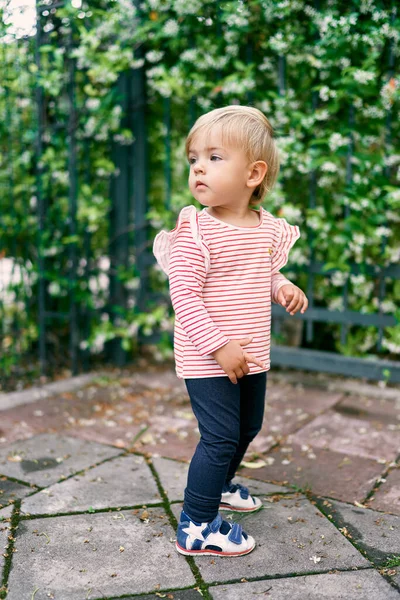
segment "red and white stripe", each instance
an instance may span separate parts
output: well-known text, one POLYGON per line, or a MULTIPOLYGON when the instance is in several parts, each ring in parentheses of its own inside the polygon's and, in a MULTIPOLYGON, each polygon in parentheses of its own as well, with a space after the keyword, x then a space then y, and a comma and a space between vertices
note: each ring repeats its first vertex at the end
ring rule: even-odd
POLYGON ((226 344, 229 340, 253 337, 252 342, 243 348, 266 364, 265 369, 250 363, 249 368, 251 374, 270 370, 270 346, 271 302, 275 302, 278 289, 289 282, 279 271, 287 262, 289 250, 300 236, 299 228, 288 224, 284 218, 275 218, 262 207, 260 224, 254 227, 240 227, 223 222, 213 217, 204 209, 198 214, 186 207, 185 218, 179 218, 176 227, 168 234, 161 232, 154 241, 153 251, 158 261, 169 276, 171 301, 176 315, 174 333, 174 350, 177 377, 182 378, 203 378, 227 375, 210 353, 226 344))

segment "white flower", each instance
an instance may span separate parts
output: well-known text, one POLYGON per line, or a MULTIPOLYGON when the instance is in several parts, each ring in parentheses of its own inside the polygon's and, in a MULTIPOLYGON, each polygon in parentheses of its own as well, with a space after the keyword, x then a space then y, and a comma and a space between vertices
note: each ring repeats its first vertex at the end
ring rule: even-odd
POLYGON ((326 172, 330 172, 333 173, 338 171, 338 168, 336 164, 330 161, 327 161, 321 165, 321 170, 326 172))
POLYGON ((375 344, 376 342, 376 334, 375 336, 371 334, 367 334, 364 340, 364 341, 359 344, 359 349, 364 352, 366 352, 372 348, 375 344))
POLYGON ((344 272, 336 271, 331 275, 331 281, 334 286, 343 286, 345 283, 348 277, 348 273, 344 272))
POLYGON ((387 13, 384 11, 375 11, 372 15, 372 19, 373 21, 377 21, 388 18, 387 17, 387 13))
POLYGON ((388 349, 391 352, 395 354, 400 354, 400 345, 394 343, 386 339, 383 339, 382 341, 382 345, 383 347, 388 349))
POLYGON ((389 236, 391 232, 390 228, 382 226, 381 226, 376 229, 376 235, 380 237, 387 237, 389 236))
POLYGON ((201 14, 203 6, 202 2, 199 0, 191 0, 188 3, 187 0, 174 0, 173 5, 174 9, 178 15, 197 15, 201 14))
POLYGON ((391 212, 390 210, 386 212, 386 216, 389 221, 392 222, 400 222, 400 215, 398 212, 392 211, 391 212))
POLYGON ((359 69, 357 69, 353 74, 354 78, 358 83, 365 84, 369 82, 369 81, 373 81, 375 77, 375 74, 371 72, 359 69))
POLYGON ((100 103, 101 103, 99 98, 88 98, 86 101, 86 107, 90 110, 96 110, 100 107, 100 103))
POLYGON ((321 557, 318 557, 314 555, 315 556, 310 557, 310 561, 311 560, 315 563, 317 563, 321 561, 321 557))
POLYGON ((105 341, 106 341, 106 336, 101 333, 96 336, 91 349, 92 353, 99 353, 103 350, 105 341))
POLYGON ((336 151, 340 147, 348 145, 349 141, 347 137, 344 136, 339 133, 333 133, 330 137, 328 142, 329 144, 330 149, 332 152, 336 151))
MULTIPOLYGON (((151 10, 156 11, 159 9, 161 3, 160 0, 147 0, 148 5, 151 10)), ((144 3, 141 8, 143 9, 141 10, 145 10, 146 6, 144 3)))
POLYGON ((334 181, 334 178, 327 176, 323 177, 320 177, 320 178, 318 182, 320 188, 330 188, 332 185, 334 181))
POLYGON ((361 274, 359 275, 355 275, 351 274, 350 276, 350 280, 353 284, 354 285, 361 285, 365 283, 366 281, 366 280, 365 276, 361 274))
POLYGON ((297 222, 302 221, 302 214, 300 209, 290 204, 286 204, 282 209, 282 216, 290 222, 292 221, 297 222))
POLYGON ((269 44, 272 50, 273 50, 279 54, 284 54, 288 50, 289 46, 288 42, 293 41, 294 35, 292 34, 286 37, 288 39, 284 39, 283 33, 279 31, 274 35, 276 36, 271 36, 269 40, 269 44))
POLYGON ((58 282, 51 282, 48 287, 48 291, 51 296, 57 296, 60 294, 61 288, 58 282))
POLYGON ((360 246, 364 246, 366 243, 366 238, 364 234, 360 234, 356 233, 355 235, 354 233, 353 239, 354 243, 360 245, 360 246))
POLYGON ((381 304, 381 306, 382 312, 387 313, 394 313, 396 309, 396 305, 393 301, 389 300, 384 300, 381 304))
POLYGON ((325 110, 320 110, 316 111, 315 115, 315 119, 320 121, 329 119, 330 118, 330 114, 328 110, 324 109, 325 110))
POLYGON ((292 264, 300 265, 304 265, 308 263, 308 260, 305 253, 301 250, 297 248, 293 248, 291 252, 290 257, 292 264))
POLYGON ((244 14, 239 14, 239 12, 232 12, 226 16, 226 22, 229 27, 233 27, 240 28, 247 27, 248 23, 249 14, 247 10, 241 12, 244 14))
POLYGON ((195 49, 186 49, 181 55, 181 60, 185 62, 195 62, 197 58, 197 50, 195 49))
POLYGON ((127 329, 127 333, 132 336, 135 336, 137 333, 139 327, 137 323, 134 322, 129 325, 127 329))
POLYGON ((376 106, 366 106, 362 111, 362 115, 369 118, 378 119, 382 119, 385 115, 385 111, 381 109, 380 109, 376 106))
POLYGON ((387 251, 389 256, 389 260, 392 262, 396 263, 400 261, 400 246, 399 246, 395 248, 388 248, 387 251))
POLYGON ((346 68, 350 66, 351 62, 348 58, 344 57, 342 57, 339 61, 339 63, 342 68, 342 69, 346 68))
POLYGON ((148 62, 153 63, 157 62, 162 59, 163 55, 164 57, 164 52, 160 51, 153 50, 146 53, 146 58, 148 62))
POLYGON ((237 56, 239 52, 239 46, 236 44, 230 44, 226 46, 225 51, 226 56, 231 57, 237 56))
POLYGON ((176 20, 170 19, 169 18, 164 25, 163 30, 166 35, 170 37, 173 37, 178 34, 179 30, 179 26, 176 20))
POLYGON ((152 67, 153 68, 147 70, 147 77, 150 79, 155 79, 163 76, 164 72, 165 72, 163 66, 159 65, 158 66, 152 67))
POLYGON ((331 90, 328 86, 324 86, 320 89, 319 94, 321 100, 326 101, 330 99, 328 98, 335 97, 337 95, 335 90, 331 90))
MULTIPOLYGON (((384 159, 385 165, 391 166, 396 164, 400 162, 400 154, 393 154, 395 155, 387 156, 384 159)), ((398 197, 400 200, 400 190, 396 190, 396 192, 398 193, 398 197)), ((392 193, 392 194, 393 195, 395 192, 392 193)))

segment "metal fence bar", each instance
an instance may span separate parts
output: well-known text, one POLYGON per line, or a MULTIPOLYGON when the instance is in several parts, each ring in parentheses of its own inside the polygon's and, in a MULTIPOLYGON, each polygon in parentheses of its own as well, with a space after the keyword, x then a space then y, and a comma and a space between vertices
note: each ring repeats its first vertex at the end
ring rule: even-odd
MULTIPOLYGON (((69 310, 70 322, 70 339, 69 343, 71 359, 71 368, 73 376, 78 373, 78 363, 79 341, 77 317, 76 287, 77 267, 77 243, 76 239, 77 231, 77 196, 78 190, 77 167, 77 149, 76 132, 78 115, 77 114, 75 95, 75 59, 68 56, 68 65, 69 77, 67 87, 67 92, 69 104, 68 136, 67 140, 68 148, 69 197, 69 234, 71 238, 68 249, 69 262, 68 267, 69 293, 70 311, 69 310)), ((68 54, 73 51, 73 30, 71 26, 68 42, 68 54)))
MULTIPOLYGON (((307 315, 309 316, 313 308, 314 304, 313 292, 314 288, 314 272, 310 265, 314 265, 315 253, 313 244, 314 234, 312 227, 307 227, 307 223, 305 224, 307 235, 307 239, 309 248, 310 256, 308 272, 306 293, 308 300, 308 308, 307 315)), ((313 168, 310 173, 309 194, 309 209, 315 209, 317 202, 317 173, 315 168, 313 168)), ((306 341, 309 343, 313 341, 314 333, 313 320, 306 318, 306 341)), ((317 91, 313 89, 311 96, 312 111, 314 114, 318 106, 318 101, 319 95, 317 91)), ((314 10, 319 11, 319 0, 314 0, 314 10)), ((316 43, 319 39, 319 34, 317 28, 314 35, 314 40, 316 43)), ((312 152, 313 145, 311 142, 310 149, 312 152)))
MULTIPOLYGON (((277 90, 279 96, 284 96, 286 92, 285 71, 285 56, 281 55, 278 55, 278 61, 277 84, 277 90)), ((271 319, 272 331, 275 336, 280 336, 281 332, 282 319, 278 318, 274 318, 277 314, 271 310, 271 319)), ((282 181, 284 181, 284 173, 282 176, 282 181)))
MULTIPOLYGON (((316 169, 312 169, 310 176, 310 182, 309 205, 310 209, 314 209, 316 205, 317 174, 316 169)), ((314 282, 314 274, 312 268, 308 268, 307 289, 307 296, 309 304, 308 311, 313 309, 314 304, 313 296, 314 282)), ((313 245, 314 235, 312 228, 306 225, 307 239, 309 243, 310 259, 310 266, 314 264, 315 254, 313 245)), ((306 341, 310 343, 313 339, 313 324, 312 320, 308 319, 306 321, 306 341)), ((318 103, 318 93, 315 91, 312 92, 312 108, 313 112, 317 109, 318 103)))
MULTIPOLYGON (((136 305, 139 311, 144 311, 146 306, 146 291, 149 286, 149 275, 147 267, 146 254, 147 242, 149 234, 148 223, 146 219, 146 214, 148 210, 148 195, 149 183, 147 127, 146 122, 146 108, 147 104, 145 67, 133 70, 131 81, 132 107, 132 122, 134 130, 135 141, 132 147, 133 210, 135 227, 134 248, 137 270, 140 275, 140 285, 137 291, 136 305)), ((134 55, 139 59, 144 57, 144 47, 139 47, 134 55)), ((142 338, 142 334, 139 330, 139 342, 142 338)))
MULTIPOLYGON (((36 180, 37 214, 38 220, 38 240, 37 244, 38 250, 38 312, 39 334, 39 355, 40 371, 42 375, 46 372, 47 365, 46 344, 46 320, 45 316, 46 306, 46 296, 44 270, 45 268, 45 261, 43 251, 43 235, 45 231, 45 201, 43 193, 42 180, 43 166, 41 159, 43 152, 44 114, 44 97, 42 87, 36 82, 37 131, 35 164, 36 180)), ((40 74, 41 69, 41 63, 40 48, 42 41, 41 8, 38 0, 36 0, 36 26, 35 49, 35 63, 40 74)))
MULTIPOLYGON (((348 150, 346 158, 346 176, 345 180, 346 188, 351 185, 352 179, 352 164, 351 160, 354 152, 354 144, 353 129, 355 121, 355 109, 353 104, 351 103, 349 107, 349 127, 350 125, 348 150)), ((343 288, 343 307, 346 312, 348 306, 348 299, 350 280, 348 275, 343 288)), ((340 330, 340 336, 341 344, 345 344, 347 339, 348 327, 347 323, 342 323, 340 330)), ((347 219, 350 214, 350 208, 347 202, 344 209, 344 218, 347 219)))
POLYGON ((380 381, 385 380, 391 383, 400 383, 400 363, 388 360, 368 360, 364 358, 345 356, 335 352, 322 351, 284 346, 272 346, 271 351, 271 360, 272 364, 281 366, 314 371, 322 371, 337 374, 342 374, 351 377, 380 381))
MULTIPOLYGON (((338 311, 333 311, 329 309, 316 307, 308 308, 305 314, 297 313, 293 318, 299 319, 304 321, 309 320, 318 322, 335 323, 343 325, 383 326, 384 327, 395 325, 396 321, 395 317, 390 315, 375 313, 371 314, 348 310, 338 311)), ((273 309, 273 315, 284 317, 287 313, 283 307, 274 304, 273 309)))
MULTIPOLYGON (((386 288, 386 284, 383 269, 380 269, 379 276, 378 306, 380 315, 382 312, 382 302, 385 296, 386 288)), ((392 106, 387 111, 385 127, 385 145, 387 149, 390 146, 391 138, 392 106)), ((394 75, 394 56, 393 47, 394 41, 392 37, 389 42, 388 73, 388 79, 390 80, 394 75)), ((383 327, 379 326, 378 331, 378 336, 377 347, 378 351, 382 351, 383 327)), ((393 28, 396 12, 392 1, 391 12, 391 24, 393 28)), ((382 256, 387 244, 387 236, 383 236, 381 247, 382 256)), ((389 165, 385 165, 385 175, 388 181, 390 180, 390 176, 391 170, 389 165)))
MULTIPOLYGON (((111 210, 110 214, 109 245, 110 266, 109 279, 109 311, 111 321, 114 325, 119 318, 120 310, 126 308, 127 304, 126 290, 120 277, 120 269, 128 268, 129 244, 129 238, 128 234, 130 217, 129 212, 129 175, 130 167, 128 147, 112 142, 112 160, 117 170, 117 175, 112 177, 110 184, 111 210)), ((123 126, 131 126, 130 119, 130 112, 132 107, 130 77, 130 73, 126 72, 120 75, 117 85, 118 94, 124 115, 123 126)), ((126 364, 126 354, 119 339, 113 339, 109 347, 112 360, 120 367, 126 364)))
POLYGON ((171 97, 166 97, 163 101, 164 115, 165 137, 165 167, 164 171, 165 183, 165 206, 169 211, 171 207, 171 196, 172 182, 171 178, 172 174, 171 165, 171 97))

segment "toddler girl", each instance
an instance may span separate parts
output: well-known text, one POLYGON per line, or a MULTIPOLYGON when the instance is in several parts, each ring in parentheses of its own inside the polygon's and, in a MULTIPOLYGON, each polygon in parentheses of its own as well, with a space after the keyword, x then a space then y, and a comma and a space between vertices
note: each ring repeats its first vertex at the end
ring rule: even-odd
POLYGON ((183 507, 177 532, 176 549, 184 555, 210 554, 224 556, 238 556, 252 552, 255 540, 243 531, 241 525, 223 520, 218 511, 252 512, 262 507, 261 501, 250 494, 248 488, 231 482, 249 444, 261 429, 263 419, 267 372, 269 368, 271 301, 281 304, 292 315, 300 309, 303 314, 309 305, 304 293, 278 272, 288 261, 288 252, 300 235, 298 226, 289 225, 284 218, 276 218, 264 209, 254 210, 251 205, 259 204, 274 185, 279 171, 279 157, 272 126, 260 110, 250 107, 234 105, 213 110, 198 119, 189 133, 186 143, 186 152, 190 167, 189 186, 192 195, 204 208, 199 212, 193 204, 181 210, 175 228, 169 232, 161 231, 154 240, 153 252, 160 266, 169 277, 170 295, 175 314, 174 349, 177 376, 184 379, 201 436, 189 468, 183 507))

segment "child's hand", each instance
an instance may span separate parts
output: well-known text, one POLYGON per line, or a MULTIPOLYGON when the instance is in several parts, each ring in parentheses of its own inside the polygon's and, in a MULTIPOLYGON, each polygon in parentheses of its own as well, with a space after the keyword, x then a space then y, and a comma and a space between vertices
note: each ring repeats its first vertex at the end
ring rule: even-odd
POLYGON ((277 299, 278 303, 285 307, 288 312, 293 315, 301 308, 301 313, 303 313, 307 310, 308 306, 308 300, 303 291, 299 288, 293 284, 286 284, 281 287, 278 291, 277 295, 277 299))
POLYGON ((247 363, 251 363, 256 364, 265 369, 265 364, 249 353, 243 352, 242 347, 248 344, 252 341, 253 337, 250 337, 238 340, 232 340, 211 354, 228 376, 232 383, 237 384, 237 378, 240 378, 249 373, 249 368, 247 363))

